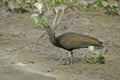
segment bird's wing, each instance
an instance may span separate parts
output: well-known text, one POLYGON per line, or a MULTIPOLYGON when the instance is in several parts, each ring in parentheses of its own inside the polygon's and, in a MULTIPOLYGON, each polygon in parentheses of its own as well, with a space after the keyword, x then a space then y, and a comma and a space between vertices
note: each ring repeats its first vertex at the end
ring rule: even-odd
POLYGON ((67 49, 75 49, 83 47, 87 47, 88 45, 84 40, 80 39, 80 35, 79 34, 71 33, 66 33, 68 34, 64 34, 58 37, 58 40, 60 41, 58 41, 61 46, 67 49))
POLYGON ((61 46, 67 49, 71 49, 84 48, 88 47, 90 45, 94 45, 92 46, 96 45, 94 46, 99 45, 101 45, 101 41, 98 40, 92 37, 86 35, 82 35, 77 33, 68 33, 64 34, 58 37, 58 41, 61 46))

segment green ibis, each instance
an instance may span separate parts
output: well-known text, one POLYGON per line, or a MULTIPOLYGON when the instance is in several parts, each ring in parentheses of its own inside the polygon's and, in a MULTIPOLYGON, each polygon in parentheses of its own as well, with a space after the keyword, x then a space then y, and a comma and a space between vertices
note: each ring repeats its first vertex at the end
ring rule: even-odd
MULTIPOLYGON (((103 47, 102 42, 95 38, 90 36, 77 33, 69 32, 63 34, 57 37, 55 35, 55 31, 52 29, 51 28, 48 24, 47 26, 44 25, 46 31, 49 36, 49 39, 52 44, 57 47, 62 48, 68 51, 68 55, 64 63, 65 64, 72 64, 73 62, 72 58, 73 60, 73 51, 74 49, 83 48, 88 48, 90 46, 102 47, 102 45, 103 47)), ((60 63, 63 63, 62 59, 61 61, 60 59, 60 63)))

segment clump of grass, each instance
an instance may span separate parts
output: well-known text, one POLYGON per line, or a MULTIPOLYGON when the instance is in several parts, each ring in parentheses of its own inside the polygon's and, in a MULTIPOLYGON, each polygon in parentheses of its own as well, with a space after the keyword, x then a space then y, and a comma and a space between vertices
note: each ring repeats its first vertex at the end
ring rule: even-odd
POLYGON ((11 11, 14 12, 22 13, 27 12, 32 12, 32 10, 34 7, 34 3, 39 2, 41 2, 41 0, 4 0, 2 1, 6 8, 11 11))
MULTIPOLYGON (((89 3, 87 1, 83 0, 2 0, 2 2, 9 11, 21 13, 28 12, 33 12, 37 10, 34 10, 35 8, 34 4, 37 2, 41 2, 44 3, 45 6, 43 7, 47 10, 51 10, 55 11, 55 14, 58 15, 55 10, 56 7, 62 7, 62 5, 66 5, 68 7, 73 7, 78 8, 82 10, 87 10, 89 7, 89 3)), ((94 7, 98 10, 102 10, 106 13, 104 14, 113 15, 118 15, 118 9, 119 5, 118 7, 119 2, 118 0, 114 1, 115 2, 108 0, 94 0, 94 4, 93 2, 92 7, 94 7)), ((62 8, 57 11, 59 12, 61 11, 62 12, 61 15, 62 16, 64 12, 63 8, 62 8)), ((59 24, 59 20, 61 20, 62 17, 60 17, 57 24, 59 24)), ((53 26, 55 26, 54 24, 53 22, 53 26)))
POLYGON ((104 58, 105 53, 100 52, 96 50, 95 51, 93 46, 91 46, 89 47, 90 53, 88 54, 84 54, 83 57, 83 62, 90 63, 95 63, 104 64, 105 62, 105 56, 104 58), (91 50, 91 48, 92 48, 92 49, 91 50))
POLYGON ((80 1, 79 0, 79 5, 82 10, 86 10, 88 6, 88 3, 84 0, 80 1))
POLYGON ((118 12, 118 2, 116 1, 112 2, 114 1, 111 2, 107 0, 94 0, 94 5, 93 5, 97 10, 101 10, 99 9, 104 10, 105 14, 112 15, 119 15, 118 12))
POLYGON ((38 9, 39 13, 33 13, 31 16, 32 19, 36 26, 37 26, 41 27, 42 25, 40 24, 46 24, 47 22, 47 18, 48 17, 44 16, 44 11, 42 11, 43 5, 43 3, 37 2, 33 5, 37 8, 35 9, 38 9), (40 22, 39 23, 39 21, 40 21, 40 22))

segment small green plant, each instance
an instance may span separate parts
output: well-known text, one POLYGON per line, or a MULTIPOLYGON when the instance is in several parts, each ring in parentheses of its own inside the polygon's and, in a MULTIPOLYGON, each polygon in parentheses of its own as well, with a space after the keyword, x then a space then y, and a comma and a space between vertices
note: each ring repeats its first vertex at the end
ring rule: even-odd
POLYGON ((56 6, 59 6, 64 3, 63 0, 48 0, 46 4, 46 8, 49 10, 54 10, 56 6))
POLYGON ((94 0, 94 2, 93 6, 98 10, 100 10, 102 7, 102 2, 105 0, 94 0))
POLYGON ((28 12, 32 10, 34 7, 34 3, 39 2, 41 2, 41 0, 3 0, 3 3, 6 7, 7 8, 13 11, 14 12, 18 12, 18 13, 23 11, 24 13, 24 11, 28 12))
POLYGON ((110 2, 107 0, 94 0, 94 6, 97 10, 104 9, 104 12, 109 15, 118 15, 118 2, 114 1, 116 2, 110 2))
POLYGON ((116 2, 112 2, 112 3, 105 1, 102 3, 102 5, 104 9, 106 14, 111 15, 118 15, 118 3, 116 2))
POLYGON ((39 15, 37 14, 32 14, 31 17, 33 21, 35 24, 35 25, 39 25, 38 18, 39 15))
POLYGON ((88 6, 88 3, 84 0, 83 0, 79 2, 80 6, 83 10, 86 10, 88 6))
POLYGON ((83 56, 83 61, 89 63, 98 63, 102 64, 106 62, 105 61, 104 53, 98 52, 100 51, 95 51, 93 47, 94 46, 90 46, 91 49, 92 47, 92 51, 90 48, 89 51, 90 49, 90 54, 86 55, 85 53, 83 56))
POLYGON ((63 3, 63 0, 55 0, 56 3, 61 4, 63 3))
MULTIPOLYGON (((43 3, 38 2, 34 3, 35 8, 36 7, 36 9, 38 9, 39 10, 39 13, 38 14, 34 14, 30 16, 31 16, 35 24, 37 25, 40 25, 40 24, 38 24, 39 21, 41 21, 41 24, 46 24, 47 23, 47 17, 46 16, 45 17, 43 13, 44 13, 44 11, 42 11, 43 3), (38 16, 40 18, 40 20, 38 20, 38 16)), ((53 9, 55 12, 56 15, 55 16, 54 20, 53 20, 53 28, 55 28, 56 27, 56 25, 58 25, 60 22, 64 14, 66 8, 68 7, 66 5, 63 5, 62 4, 58 6, 57 6, 53 9), (60 15, 60 18, 59 15, 58 15, 61 10, 61 15, 60 15), (57 19, 59 19, 57 20, 57 19), (55 24, 57 24, 55 25, 55 24), (59 17, 59 18, 58 18, 59 17)))
POLYGON ((2 3, 6 6, 8 6, 9 2, 8 4, 9 0, 2 0, 2 3))
POLYGON ((34 21, 35 25, 40 27, 44 25, 41 24, 46 24, 47 22, 47 17, 44 16, 43 13, 42 9, 43 5, 42 3, 38 2, 37 1, 34 5, 39 11, 39 13, 35 13, 31 15, 32 20, 34 21), (39 22, 40 20, 40 24, 39 22))
POLYGON ((42 0, 29 0, 25 1, 28 3, 29 8, 33 8, 35 3, 38 2, 42 2, 42 0))

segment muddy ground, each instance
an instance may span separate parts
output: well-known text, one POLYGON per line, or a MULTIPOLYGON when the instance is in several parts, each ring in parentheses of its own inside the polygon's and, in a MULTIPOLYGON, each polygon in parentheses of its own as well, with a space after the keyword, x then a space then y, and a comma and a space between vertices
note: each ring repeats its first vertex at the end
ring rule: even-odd
MULTIPOLYGON (((70 32, 70 31, 89 35, 95 37, 104 42, 105 49, 109 49, 106 55, 105 56, 106 61, 105 64, 97 64, 83 63, 81 60, 83 53, 88 53, 88 49, 80 49, 74 50, 74 55, 76 60, 77 60, 74 64, 70 65, 62 65, 58 64, 58 60, 67 56, 66 51, 62 49, 54 47, 49 41, 48 37, 46 34, 42 37, 38 43, 38 45, 35 49, 36 44, 35 44, 39 37, 40 36, 46 32, 42 29, 35 26, 30 18, 30 14, 27 13, 23 14, 15 14, 11 16, 5 17, 0 19, 0 80, 120 80, 120 16, 108 16, 102 13, 90 11, 88 12, 80 12, 80 13, 73 11, 72 11, 68 13, 66 12, 61 22, 57 27, 55 30, 57 35, 61 34, 65 32, 70 32), (26 63, 27 64, 23 64, 21 63, 26 63)), ((51 23, 50 24, 51 26, 54 16, 50 16, 49 19, 51 23)))

